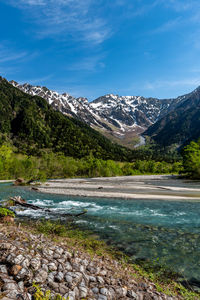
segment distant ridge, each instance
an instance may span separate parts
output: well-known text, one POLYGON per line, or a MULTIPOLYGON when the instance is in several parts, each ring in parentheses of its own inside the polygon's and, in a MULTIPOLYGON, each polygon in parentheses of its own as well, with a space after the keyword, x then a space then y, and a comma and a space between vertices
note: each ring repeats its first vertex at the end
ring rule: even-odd
MULTIPOLYGON (((178 106, 185 101, 190 94, 181 96, 174 99, 165 99, 147 98, 139 96, 121 96, 110 94, 100 97, 89 103, 87 98, 82 97, 76 98, 66 93, 60 94, 45 87, 37 86, 33 86, 27 83, 23 84, 20 84, 14 81, 9 82, 14 86, 26 93, 34 96, 35 95, 42 97, 56 110, 61 112, 66 115, 77 119, 83 121, 91 127, 99 131, 107 137, 114 141, 131 148, 138 142, 137 137, 145 131, 145 130, 171 112, 178 106)), ((146 131, 148 135, 150 131, 146 131)))
POLYGON ((176 147, 179 147, 190 142, 192 140, 197 140, 200 136, 200 86, 192 92, 184 96, 183 100, 175 107, 175 109, 159 120, 153 125, 146 130, 145 134, 149 136, 156 141, 159 145, 164 146, 176 145, 176 147))

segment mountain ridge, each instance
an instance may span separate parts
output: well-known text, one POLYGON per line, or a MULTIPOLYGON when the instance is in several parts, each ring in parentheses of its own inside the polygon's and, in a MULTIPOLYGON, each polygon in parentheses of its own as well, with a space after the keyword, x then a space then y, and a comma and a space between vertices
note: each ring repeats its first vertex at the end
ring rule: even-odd
POLYGON ((200 136, 200 85, 192 92, 184 96, 184 101, 182 101, 177 105, 175 109, 170 112, 165 116, 159 120, 145 131, 144 134, 152 138, 155 142, 164 147, 173 145, 173 143, 177 147, 181 147, 186 144, 187 144, 192 140, 197 140, 200 136))
POLYGON ((138 137, 147 130, 147 129, 173 110, 187 99, 188 95, 192 94, 194 91, 188 94, 174 98, 167 99, 147 98, 140 96, 120 96, 112 94, 108 94, 100 97, 90 102, 88 102, 87 98, 81 97, 76 98, 67 93, 60 94, 45 87, 29 85, 28 83, 20 84, 15 81, 10 81, 11 84, 26 93, 32 95, 37 95, 45 99, 54 109, 59 111, 68 116, 79 119, 87 124, 91 127, 101 132, 105 136, 118 143, 133 148, 134 144, 138 144, 138 137))
POLYGON ((0 137, 1 143, 5 136, 18 148, 19 152, 26 153, 30 155, 35 155, 42 151, 48 151, 61 152, 68 156, 80 158, 92 154, 94 157, 106 159, 122 160, 126 160, 130 151, 127 149, 115 144, 90 127, 86 124, 76 119, 65 116, 60 112, 53 109, 44 98, 36 95, 32 96, 11 85, 6 79, 0 77, 0 137))

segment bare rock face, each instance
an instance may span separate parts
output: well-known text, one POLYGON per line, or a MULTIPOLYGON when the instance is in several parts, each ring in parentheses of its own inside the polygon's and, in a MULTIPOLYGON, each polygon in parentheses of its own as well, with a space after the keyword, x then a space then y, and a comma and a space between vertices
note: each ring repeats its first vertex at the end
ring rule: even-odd
POLYGON ((120 263, 109 258, 93 257, 92 259, 88 254, 69 248, 63 243, 59 245, 55 244, 50 240, 42 235, 31 234, 13 226, 6 226, 2 224, 0 226, 0 298, 5 300, 10 299, 17 299, 32 300, 35 292, 33 283, 37 283, 44 294, 47 289, 51 291, 52 299, 58 294, 66 299, 76 300, 80 299, 97 300, 108 300, 133 299, 140 300, 144 299, 173 300, 182 298, 169 297, 160 292, 156 291, 154 284, 145 280, 144 282, 136 282, 130 275, 130 270, 125 270, 120 263))

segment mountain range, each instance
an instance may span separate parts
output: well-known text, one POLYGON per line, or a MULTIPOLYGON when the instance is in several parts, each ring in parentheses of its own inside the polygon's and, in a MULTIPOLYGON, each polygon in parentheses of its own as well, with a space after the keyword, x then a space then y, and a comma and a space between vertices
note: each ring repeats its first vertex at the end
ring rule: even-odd
POLYGON ((114 141, 127 147, 132 148, 138 143, 138 138, 142 134, 150 137, 159 144, 163 146, 167 146, 174 144, 180 145, 193 138, 197 139, 200 135, 199 128, 199 118, 200 114, 199 110, 200 92, 200 87, 188 94, 175 98, 167 99, 147 98, 139 96, 121 96, 110 94, 100 97, 90 102, 84 97, 75 98, 67 93, 60 94, 45 87, 29 85, 28 83, 20 84, 15 81, 10 81, 11 84, 22 91, 33 96, 39 96, 45 99, 55 110, 59 111, 68 116, 75 118, 84 122, 93 128, 99 131, 105 136, 114 141))
POLYGON ((36 95, 34 96, 25 93, 19 89, 14 87, 5 79, 0 76, 0 142, 10 142, 17 148, 19 152, 30 155, 36 155, 50 151, 58 152, 70 156, 79 158, 90 155, 98 158, 118 160, 127 160, 130 150, 112 142, 98 132, 93 129, 86 124, 77 119, 66 116, 61 112, 57 111, 44 99, 36 95))

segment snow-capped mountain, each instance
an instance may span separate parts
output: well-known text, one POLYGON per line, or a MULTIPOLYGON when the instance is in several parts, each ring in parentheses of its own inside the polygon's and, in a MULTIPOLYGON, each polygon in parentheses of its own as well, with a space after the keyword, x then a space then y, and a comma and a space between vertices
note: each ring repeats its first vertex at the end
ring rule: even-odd
POLYGON ((10 81, 11 84, 24 92, 29 94, 33 96, 37 95, 43 98, 56 110, 60 111, 64 114, 68 115, 72 117, 76 117, 81 120, 91 125, 95 125, 100 126, 102 125, 97 121, 99 117, 95 114, 95 112, 91 106, 90 108, 90 105, 87 99, 82 97, 78 98, 75 98, 67 93, 60 94, 54 91, 50 90, 45 87, 35 86, 33 86, 27 83, 21 85, 14 81, 10 81))
POLYGON ((9 82, 24 92, 32 95, 36 95, 46 99, 49 104, 53 106, 54 109, 62 112, 63 114, 80 119, 88 124, 92 127, 102 132, 105 136, 109 137, 118 142, 127 146, 133 147, 133 139, 139 135, 158 120, 164 116, 178 105, 178 103, 184 101, 184 96, 173 99, 167 99, 161 100, 154 98, 146 98, 139 96, 121 96, 110 94, 100 97, 90 103, 86 98, 82 97, 76 98, 66 93, 60 94, 45 87, 33 86, 27 83, 21 85, 14 81, 9 82))

